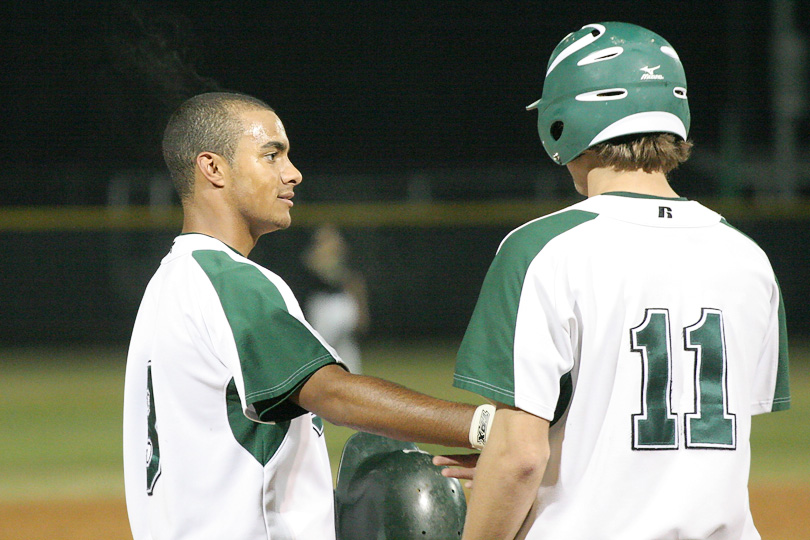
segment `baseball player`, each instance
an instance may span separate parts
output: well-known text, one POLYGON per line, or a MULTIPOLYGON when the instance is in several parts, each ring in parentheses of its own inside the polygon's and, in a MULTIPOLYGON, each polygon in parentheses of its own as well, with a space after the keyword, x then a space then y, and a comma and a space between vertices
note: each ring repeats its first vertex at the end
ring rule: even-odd
POLYGON ((713 211, 675 194, 665 175, 688 158, 691 145, 687 140, 690 119, 684 70, 675 49, 659 35, 631 24, 607 22, 587 25, 564 38, 549 57, 542 98, 528 108, 537 109, 540 140, 552 160, 568 168, 577 191, 588 199, 558 212, 529 222, 507 234, 495 255, 458 354, 454 384, 498 402, 492 433, 479 459, 463 539, 639 540, 668 539, 758 540, 748 503, 751 415, 789 408, 787 345, 782 297, 768 258, 758 246, 713 211))
POLYGON ((382 380, 348 373, 336 353, 306 321, 292 292, 281 278, 246 258, 261 235, 290 226, 294 191, 303 178, 289 159, 290 143, 281 120, 264 102, 238 93, 208 93, 188 99, 172 116, 164 134, 164 156, 184 209, 183 229, 148 285, 135 322, 127 362, 124 404, 124 463, 127 506, 134 539, 259 540, 335 538, 332 482, 321 419, 399 439, 480 448, 479 423, 492 417, 484 408, 434 399, 382 380))
POLYGON ((305 316, 312 325, 335 349, 348 369, 353 373, 362 373, 362 360, 357 335, 368 328, 369 315, 366 286, 364 276, 349 264, 349 249, 347 241, 335 226, 327 224, 320 227, 314 231, 310 244, 304 252, 303 259, 307 292, 303 304, 305 316))

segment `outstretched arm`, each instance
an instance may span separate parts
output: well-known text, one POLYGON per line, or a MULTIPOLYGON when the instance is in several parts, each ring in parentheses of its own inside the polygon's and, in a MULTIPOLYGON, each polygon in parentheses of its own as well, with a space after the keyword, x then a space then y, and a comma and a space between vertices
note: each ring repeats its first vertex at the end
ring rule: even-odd
POLYGON ((378 378, 348 373, 338 365, 330 364, 316 371, 291 398, 295 403, 334 424, 389 437, 395 439, 457 447, 470 448, 469 431, 476 406, 446 401, 410 390, 400 385, 378 378))
POLYGON ((545 470, 549 455, 548 433, 549 421, 515 408, 499 405, 495 414, 495 419, 489 439, 478 461, 463 534, 463 540, 512 540, 521 528, 536 498, 545 470))

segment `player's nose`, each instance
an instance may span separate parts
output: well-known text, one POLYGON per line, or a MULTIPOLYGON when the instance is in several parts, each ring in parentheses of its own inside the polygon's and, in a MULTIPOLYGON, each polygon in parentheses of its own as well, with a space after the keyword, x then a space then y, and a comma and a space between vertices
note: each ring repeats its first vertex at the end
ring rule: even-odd
POLYGON ((300 171, 296 168, 290 160, 287 160, 287 164, 283 170, 281 176, 282 182, 286 184, 299 185, 302 181, 302 175, 300 171))

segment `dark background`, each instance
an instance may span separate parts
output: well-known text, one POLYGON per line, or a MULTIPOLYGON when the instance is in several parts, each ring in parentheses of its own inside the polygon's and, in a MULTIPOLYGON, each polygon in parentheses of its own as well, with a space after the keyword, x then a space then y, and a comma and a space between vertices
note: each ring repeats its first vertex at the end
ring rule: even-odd
MULTIPOLYGON (((725 114, 739 122, 744 145, 761 147, 772 141, 772 3, 767 1, 535 1, 521 2, 443 1, 375 2, 341 1, 279 2, 262 1, 82 2, 5 2, 1 28, 3 113, 0 140, 5 164, 24 167, 31 181, 0 192, 3 204, 103 204, 105 174, 89 174, 78 189, 56 189, 36 176, 53 177, 54 166, 100 170, 127 167, 160 167, 159 138, 167 114, 182 98, 217 86, 260 96, 279 112, 293 144, 294 157, 306 180, 308 173, 395 170, 431 167, 521 164, 550 167, 535 131, 536 114, 523 109, 540 96, 545 65, 552 48, 570 31, 599 20, 627 20, 659 32, 677 48, 686 68, 693 119, 691 135, 699 149, 716 150, 721 146, 725 114)), ((794 17, 802 32, 810 15, 809 2, 795 2, 794 17)), ((710 192, 718 180, 709 178, 694 184, 710 192)), ((807 143, 807 118, 804 114, 801 131, 807 143)), ((807 76, 804 64, 795 75, 807 76)))
MULTIPOLYGON (((536 134, 536 114, 524 108, 540 96, 547 57, 565 34, 593 21, 622 20, 645 26, 667 38, 681 55, 688 77, 695 157, 675 174, 676 190, 691 198, 731 197, 757 201, 757 188, 779 185, 780 171, 768 165, 778 151, 774 146, 774 1, 666 1, 392 2, 326 1, 296 2, 198 0, 170 2, 6 2, 0 10, 2 110, 0 140, 4 170, 0 206, 106 205, 111 178, 121 171, 161 172, 160 137, 167 115, 182 99, 204 90, 225 89, 253 94, 277 109, 291 139, 293 160, 305 177, 295 202, 397 200, 413 196, 414 176, 427 175, 428 190, 418 198, 460 200, 574 196, 565 171, 548 161, 536 134), (764 172, 756 182, 730 178, 741 162, 728 162, 729 154, 752 162, 764 172)), ((33 233, 0 231, 0 270, 2 275, 0 341, 9 344, 55 341, 125 341, 143 286, 176 232, 70 232, 55 230, 33 233)), ((460 337, 492 253, 508 227, 448 227, 427 229, 357 227, 347 231, 359 263, 369 275, 375 334, 443 333, 460 337)), ((807 333, 810 314, 805 310, 808 212, 776 220, 756 214, 735 224, 767 249, 785 291, 792 332, 807 333)), ((261 241, 253 257, 294 283, 299 254, 310 231, 294 228, 261 241)), ((805 101, 795 119, 797 142, 806 154, 810 137, 805 101)), ((806 41, 810 2, 792 2, 798 35, 806 41)), ((807 89, 807 56, 796 56, 795 83, 807 89)), ((808 192, 806 176, 795 191, 775 204, 802 201, 808 192)))

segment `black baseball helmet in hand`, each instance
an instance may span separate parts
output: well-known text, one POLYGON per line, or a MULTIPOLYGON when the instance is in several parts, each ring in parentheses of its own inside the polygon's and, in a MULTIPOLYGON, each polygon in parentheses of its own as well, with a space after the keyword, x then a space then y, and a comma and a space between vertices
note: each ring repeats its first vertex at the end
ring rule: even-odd
POLYGON ((460 538, 466 514, 466 501, 459 480, 441 476, 441 468, 433 465, 431 455, 420 450, 416 445, 366 433, 357 433, 348 440, 344 448, 338 472, 336 495, 336 516, 337 540, 445 540, 460 538))

